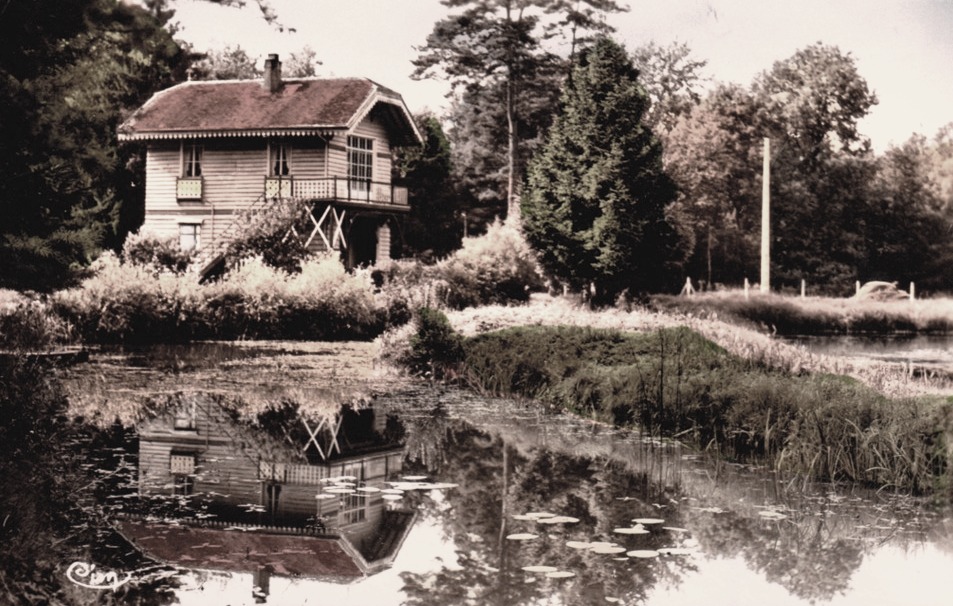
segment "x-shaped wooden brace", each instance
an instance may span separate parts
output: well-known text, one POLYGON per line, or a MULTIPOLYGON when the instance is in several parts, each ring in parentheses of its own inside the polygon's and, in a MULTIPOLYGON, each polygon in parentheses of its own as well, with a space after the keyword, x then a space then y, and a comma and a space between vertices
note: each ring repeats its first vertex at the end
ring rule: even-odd
POLYGON ((307 419, 302 418, 302 422, 310 436, 308 441, 304 447, 303 451, 307 451, 311 444, 314 444, 322 460, 326 460, 335 450, 341 454, 341 449, 337 437, 343 422, 343 415, 335 415, 333 418, 323 417, 313 430, 309 425, 307 419), (327 449, 327 453, 318 440, 318 433, 326 427, 330 431, 331 437, 327 449))
POLYGON ((313 212, 308 214, 314 226, 314 228, 305 244, 305 248, 309 247, 316 235, 320 235, 328 250, 333 250, 337 248, 331 244, 340 242, 340 247, 346 250, 347 244, 343 232, 343 222, 347 211, 342 209, 340 213, 331 205, 327 205, 319 220, 315 220, 313 212), (333 219, 334 225, 330 241, 325 233, 323 226, 326 220, 329 221, 333 219))

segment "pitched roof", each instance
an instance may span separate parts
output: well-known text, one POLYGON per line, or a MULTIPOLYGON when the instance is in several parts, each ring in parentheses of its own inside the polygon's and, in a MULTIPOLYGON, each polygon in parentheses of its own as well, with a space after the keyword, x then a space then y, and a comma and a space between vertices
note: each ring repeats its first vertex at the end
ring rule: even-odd
POLYGON ((302 136, 327 135, 353 128, 378 106, 391 124, 395 145, 420 144, 421 137, 407 108, 399 94, 364 78, 306 78, 285 80, 278 92, 272 93, 265 89, 259 80, 225 81, 192 81, 179 84, 156 94, 119 127, 119 140, 140 140, 249 136, 302 136))

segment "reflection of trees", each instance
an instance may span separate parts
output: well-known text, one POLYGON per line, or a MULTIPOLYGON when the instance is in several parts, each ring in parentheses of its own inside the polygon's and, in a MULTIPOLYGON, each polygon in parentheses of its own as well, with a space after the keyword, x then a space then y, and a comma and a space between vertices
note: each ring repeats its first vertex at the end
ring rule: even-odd
POLYGON ((559 592, 562 602, 576 604, 605 603, 605 597, 619 597, 630 603, 643 602, 649 590, 662 579, 677 584, 690 559, 614 561, 612 555, 573 549, 565 544, 569 540, 618 542, 629 549, 654 549, 673 544, 673 539, 661 532, 631 537, 611 533, 614 527, 628 524, 632 518, 656 516, 654 502, 667 499, 669 493, 642 473, 635 473, 625 464, 602 457, 579 456, 526 445, 526 441, 512 440, 521 446, 513 446, 498 432, 489 434, 442 415, 402 419, 408 427, 409 458, 426 457, 441 480, 460 484, 444 496, 450 507, 429 513, 440 516, 444 525, 452 530, 457 560, 430 574, 403 573, 408 604, 525 604, 559 592), (511 519, 513 514, 533 511, 547 511, 580 519, 574 525, 545 525, 511 519), (521 571, 527 565, 549 565, 576 573, 576 578, 550 579, 521 571), (529 531, 540 537, 527 543, 504 540, 506 534, 529 531))
POLYGON ((753 569, 764 574, 766 579, 779 584, 794 595, 810 601, 829 600, 849 587, 852 574, 863 563, 864 544, 831 527, 828 520, 821 516, 799 515, 781 521, 771 521, 742 516, 732 511, 710 516, 706 522, 698 525, 697 538, 705 549, 712 554, 741 555, 753 569))

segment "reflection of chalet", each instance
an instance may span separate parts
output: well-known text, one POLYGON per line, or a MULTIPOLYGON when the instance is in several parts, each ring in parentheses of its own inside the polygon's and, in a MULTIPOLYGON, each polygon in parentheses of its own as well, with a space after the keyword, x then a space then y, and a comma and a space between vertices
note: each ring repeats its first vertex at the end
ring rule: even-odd
POLYGON ((398 146, 419 145, 422 139, 400 95, 364 78, 311 78, 283 79, 277 54, 266 60, 264 80, 185 82, 156 94, 119 128, 119 139, 146 144, 145 231, 167 237, 177 237, 183 249, 197 249, 205 270, 240 232, 243 223, 234 219, 241 213, 262 214, 280 199, 305 201, 311 208, 310 224, 299 236, 310 250, 338 250, 350 266, 389 259, 391 238, 398 217, 409 211, 407 190, 392 183, 391 150, 398 146))
POLYGON ((232 413, 208 399, 197 398, 140 425, 139 491, 146 503, 177 495, 192 505, 184 526, 127 521, 122 523, 122 532, 145 552, 158 559, 192 567, 248 571, 264 565, 276 573, 346 579, 370 574, 390 564, 411 525, 413 514, 388 505, 379 489, 400 476, 403 455, 399 429, 371 408, 356 410, 344 406, 337 414, 317 419, 293 418, 271 432, 237 421, 232 413), (351 492, 329 490, 342 475, 353 479, 351 492))

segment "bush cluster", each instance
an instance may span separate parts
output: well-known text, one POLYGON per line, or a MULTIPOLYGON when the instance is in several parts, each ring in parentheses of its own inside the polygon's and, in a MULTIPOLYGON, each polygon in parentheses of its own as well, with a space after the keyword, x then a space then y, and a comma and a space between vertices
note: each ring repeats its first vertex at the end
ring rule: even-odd
POLYGON ((555 407, 620 425, 636 424, 656 435, 677 436, 705 449, 713 447, 736 460, 766 461, 783 471, 816 480, 842 480, 921 491, 932 490, 947 483, 953 469, 946 445, 953 434, 953 402, 927 399, 891 399, 849 377, 821 374, 792 374, 768 369, 730 354, 686 328, 667 328, 649 333, 631 334, 585 328, 553 327, 524 327, 485 334, 464 340, 462 369, 469 381, 487 390, 536 398, 555 407))
POLYGON ((497 221, 490 225, 484 235, 464 239, 462 247, 447 258, 432 265, 425 265, 419 262, 396 261, 381 268, 375 273, 385 292, 402 293, 412 309, 424 307, 441 307, 456 309, 497 304, 504 305, 525 303, 532 292, 542 288, 542 279, 534 256, 518 228, 497 221))
POLYGON ((310 340, 371 339, 388 326, 408 322, 409 314, 405 308, 376 294, 368 271, 348 273, 336 257, 327 254, 303 261, 300 272, 292 274, 269 266, 257 258, 248 260, 231 271, 220 281, 205 285, 199 284, 196 276, 163 271, 155 265, 124 262, 107 252, 94 265, 94 275, 76 288, 57 293, 53 299, 54 312, 74 325, 84 340, 91 342, 162 342, 198 339, 277 338, 310 340))

